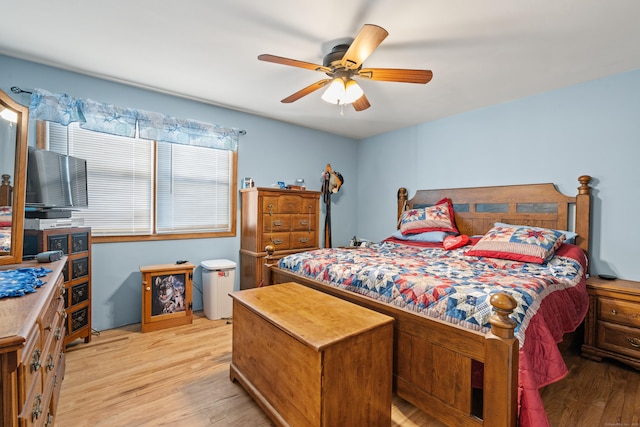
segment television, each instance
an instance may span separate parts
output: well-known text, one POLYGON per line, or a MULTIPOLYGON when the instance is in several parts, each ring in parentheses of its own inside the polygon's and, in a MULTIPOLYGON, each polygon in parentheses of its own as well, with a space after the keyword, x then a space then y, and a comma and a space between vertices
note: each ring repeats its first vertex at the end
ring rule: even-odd
POLYGON ((70 218, 72 210, 88 207, 87 169, 86 160, 46 150, 29 147, 28 153, 26 193, 26 217, 47 217, 47 215, 37 214, 37 212, 60 212, 60 217, 66 216, 70 218))

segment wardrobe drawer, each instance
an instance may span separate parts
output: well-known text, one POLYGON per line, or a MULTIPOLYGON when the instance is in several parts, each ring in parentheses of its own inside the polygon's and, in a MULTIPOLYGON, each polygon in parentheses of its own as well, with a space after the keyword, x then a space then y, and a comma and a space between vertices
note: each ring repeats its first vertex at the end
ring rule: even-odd
POLYGON ((605 297, 598 297, 598 308, 597 315, 599 320, 603 320, 609 322, 617 323, 628 326, 640 328, 640 303, 618 299, 614 299, 605 297))
POLYGON ((300 249, 314 247, 316 240, 315 236, 315 232, 292 232, 290 240, 290 249, 300 249))
POLYGON ((277 233, 267 233, 262 235, 262 244, 259 248, 263 251, 266 245, 270 245, 274 246, 276 251, 290 248, 290 232, 279 232, 277 233))
POLYGON ((291 228, 291 215, 287 214, 275 214, 271 215, 267 214, 263 216, 263 228, 265 232, 272 232, 289 231, 291 228))
POLYGON ((315 215, 303 214, 294 214, 291 223, 291 231, 315 231, 317 227, 317 220, 315 215))
POLYGON ((300 196, 292 195, 281 195, 277 196, 265 196, 263 200, 263 213, 295 213, 301 211, 302 203, 302 199, 300 196))

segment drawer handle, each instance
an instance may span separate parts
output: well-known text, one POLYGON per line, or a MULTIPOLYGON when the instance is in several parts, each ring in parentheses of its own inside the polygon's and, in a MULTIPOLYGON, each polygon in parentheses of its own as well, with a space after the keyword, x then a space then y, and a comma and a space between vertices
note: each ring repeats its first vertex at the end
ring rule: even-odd
POLYGON ((41 366, 41 362, 40 359, 41 353, 40 349, 36 348, 32 356, 30 367, 31 372, 35 372, 39 370, 41 366))
POLYGON ((309 221, 305 220, 301 220, 300 223, 300 225, 305 226, 309 224, 309 221))
POLYGON ((62 337, 62 330, 60 326, 56 327, 55 334, 54 333, 55 338, 57 341, 61 339, 62 337))
POLYGON ((279 227, 283 224, 281 220, 274 220, 273 222, 273 226, 279 227))
POLYGON ((33 422, 39 418, 39 417, 42 413, 42 395, 38 394, 35 399, 33 404, 32 411, 32 422, 33 422))
POLYGON ((616 315, 617 313, 616 309, 612 309, 611 312, 612 315, 616 315))
POLYGON ((272 239, 272 243, 276 245, 282 244, 283 242, 283 240, 281 239, 272 239))
POLYGON ((53 425, 53 416, 51 414, 47 414, 47 418, 44 425, 46 426, 44 427, 48 427, 52 425, 53 425))
POLYGON ((636 338, 627 338, 628 341, 632 347, 636 348, 640 348, 640 339, 636 338))
POLYGON ((304 243, 306 243, 310 240, 307 238, 301 238, 300 237, 299 242, 304 243))
POLYGON ((47 371, 52 371, 55 367, 55 362, 52 354, 49 354, 47 357, 46 367, 47 371))

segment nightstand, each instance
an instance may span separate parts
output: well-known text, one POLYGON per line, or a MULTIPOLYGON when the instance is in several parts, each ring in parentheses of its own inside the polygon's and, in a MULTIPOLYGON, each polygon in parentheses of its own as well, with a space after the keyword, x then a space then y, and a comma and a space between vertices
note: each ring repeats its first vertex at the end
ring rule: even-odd
POLYGON ((587 281, 587 290, 589 294, 589 310, 585 323, 585 335, 582 350, 583 357, 598 361, 606 357, 625 363, 640 370, 640 282, 619 279, 613 280, 604 280, 597 277, 590 277, 587 281))

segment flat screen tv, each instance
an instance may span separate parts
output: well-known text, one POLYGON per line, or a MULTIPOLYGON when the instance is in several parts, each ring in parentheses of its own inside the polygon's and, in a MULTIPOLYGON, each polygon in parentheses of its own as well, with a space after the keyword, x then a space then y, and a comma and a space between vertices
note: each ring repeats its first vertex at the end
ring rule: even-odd
POLYGON ((26 206, 36 210, 70 210, 88 207, 87 172, 86 160, 46 150, 29 147, 28 154, 26 196, 26 206))

